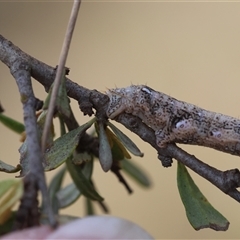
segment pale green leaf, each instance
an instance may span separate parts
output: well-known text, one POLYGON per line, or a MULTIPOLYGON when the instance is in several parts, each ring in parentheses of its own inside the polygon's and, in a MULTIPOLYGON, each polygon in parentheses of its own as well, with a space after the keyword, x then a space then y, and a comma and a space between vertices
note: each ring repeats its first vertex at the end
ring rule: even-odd
POLYGON ((11 216, 11 212, 12 208, 16 203, 22 197, 23 191, 23 184, 22 180, 11 179, 9 180, 4 180, 0 182, 0 224, 2 224, 8 220, 11 216))

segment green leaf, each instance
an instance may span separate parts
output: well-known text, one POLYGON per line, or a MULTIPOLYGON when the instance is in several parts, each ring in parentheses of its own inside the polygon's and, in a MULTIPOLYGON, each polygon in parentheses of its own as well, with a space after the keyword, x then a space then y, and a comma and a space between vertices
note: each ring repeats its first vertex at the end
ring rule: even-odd
POLYGON ((95 118, 93 118, 93 119, 81 126, 71 131, 59 138, 55 141, 54 142, 52 147, 46 151, 45 156, 45 165, 44 167, 45 171, 49 171, 54 169, 61 165, 64 162, 69 158, 71 157, 74 151, 78 144, 79 140, 79 139, 84 132, 95 122, 95 118))
MULTIPOLYGON (((58 91, 56 101, 56 106, 59 112, 64 115, 70 117, 71 113, 70 104, 69 106, 69 101, 70 101, 67 95, 67 93, 65 85, 65 81, 66 77, 65 76, 65 71, 62 72, 61 82, 58 91)), ((48 95, 44 103, 43 109, 48 109, 53 88, 53 83, 50 88, 48 95)))
POLYGON ((73 204, 81 195, 81 193, 74 183, 71 183, 62 189, 57 192, 57 199, 59 206, 59 208, 65 208, 73 204))
POLYGON ((117 137, 114 133, 107 128, 106 127, 105 131, 109 141, 112 154, 112 157, 114 161, 118 161, 124 159, 124 158, 131 159, 131 156, 123 145, 122 143, 117 137))
MULTIPOLYGON (((63 225, 78 219, 80 219, 79 217, 67 215, 64 215, 60 214, 62 215, 57 215, 55 216, 57 221, 59 225, 63 225)), ((48 215, 44 213, 42 215, 41 213, 40 223, 43 225, 48 225, 49 223, 48 215)))
MULTIPOLYGON (((58 191, 57 196, 58 203, 60 208, 65 208, 74 203, 81 195, 81 193, 74 183, 71 183, 62 189, 58 191)), ((91 162, 87 162, 84 166, 82 170, 83 173, 87 179, 90 179, 92 174, 93 168, 93 159, 91 162)))
POLYGON ((185 166, 179 162, 178 163, 177 176, 177 180, 179 192, 186 211, 187 218, 195 230, 199 230, 205 228, 210 228, 219 231, 225 231, 228 229, 229 223, 227 219, 212 206, 201 192, 189 174, 185 166))
POLYGON ((93 200, 102 201, 103 201, 103 199, 97 192, 94 187, 86 176, 83 174, 82 167, 81 165, 74 165, 71 160, 72 159, 68 159, 66 162, 68 170, 74 182, 81 193, 85 196, 93 200))
POLYGON ((4 180, 0 182, 0 224, 2 224, 8 220, 11 216, 11 210, 12 208, 18 200, 22 197, 23 191, 23 184, 22 180, 10 179, 8 180, 4 180))
POLYGON ((60 136, 62 136, 66 134, 66 130, 64 121, 61 115, 58 115, 60 126, 60 136))
POLYGON ((56 193, 60 190, 64 177, 66 170, 66 166, 64 166, 52 179, 49 185, 48 191, 51 204, 53 210, 55 214, 58 214, 59 205, 57 199, 56 193))
POLYGON ((151 182, 149 178, 145 172, 138 166, 131 161, 125 159, 120 162, 123 171, 129 175, 132 178, 139 184, 144 187, 149 187, 151 186, 151 182))
MULTIPOLYGON (((81 126, 74 130, 69 132, 56 140, 52 143, 51 144, 51 140, 53 136, 50 137, 47 144, 48 147, 46 151, 44 156, 45 158, 44 167, 45 171, 49 171, 54 169, 61 165, 67 158, 71 156, 77 145, 80 137, 96 120, 94 117, 93 119, 81 126)), ((19 150, 20 154, 20 158, 21 170, 19 178, 24 176, 28 173, 29 169, 29 161, 30 161, 28 153, 27 142, 27 138, 22 145, 19 150)), ((41 134, 46 115, 46 111, 42 111, 44 112, 39 116, 38 121, 39 131, 41 137, 41 134)))
POLYGON ((65 73, 65 71, 63 71, 62 76, 61 83, 59 87, 58 93, 56 101, 56 105, 59 112, 64 115, 70 117, 71 113, 71 111, 69 103, 70 103, 70 99, 68 98, 65 84, 66 80, 65 73))
POLYGON ((20 134, 23 132, 24 132, 25 128, 23 124, 9 117, 8 117, 2 113, 0 113, 0 122, 1 122, 7 127, 17 133, 20 134))
POLYGON ((99 122, 98 124, 99 132, 98 130, 99 138, 99 160, 102 168, 105 172, 109 171, 112 165, 112 160, 113 162, 112 155, 112 154, 109 142, 102 122, 99 122))
POLYGON ((123 144, 133 155, 143 157, 143 155, 144 155, 132 140, 127 136, 119 129, 110 122, 107 123, 108 125, 120 140, 123 144))
POLYGON ((88 216, 92 215, 95 215, 94 207, 92 202, 89 198, 85 198, 85 204, 86 208, 85 206, 86 211, 86 215, 90 215, 88 216))
POLYGON ((19 164, 15 167, 11 166, 12 165, 7 164, 4 162, 0 160, 0 171, 8 173, 15 173, 21 170, 21 166, 19 164))
POLYGON ((12 211, 11 212, 7 221, 6 221, 2 224, 0 224, 0 236, 4 236, 2 235, 12 232, 13 226, 13 225, 15 222, 15 220, 16 212, 12 211))
MULTIPOLYGON (((31 160, 29 157, 27 143, 28 139, 26 138, 24 142, 19 149, 20 157, 21 171, 19 176, 17 177, 22 177, 26 175, 28 173, 29 169, 29 163, 31 160)), ((44 125, 46 119, 46 115, 47 111, 45 109, 40 115, 38 118, 37 123, 39 135, 39 141, 44 127, 44 125)), ((48 137, 46 147, 47 145, 47 149, 48 149, 53 145, 54 129, 52 124, 52 128, 48 137)))

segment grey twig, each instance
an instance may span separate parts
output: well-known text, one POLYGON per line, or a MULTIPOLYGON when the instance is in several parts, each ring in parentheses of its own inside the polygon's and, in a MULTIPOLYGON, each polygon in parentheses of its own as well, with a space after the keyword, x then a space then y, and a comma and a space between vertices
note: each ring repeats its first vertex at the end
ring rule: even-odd
POLYGON ((10 67, 11 73, 15 79, 18 86, 23 106, 24 121, 27 138, 28 152, 30 161, 29 166, 30 172, 27 178, 34 179, 38 187, 42 193, 43 201, 48 209, 48 215, 51 226, 56 226, 56 221, 51 208, 48 195, 44 172, 42 164, 43 156, 41 151, 39 137, 38 133, 36 116, 35 111, 36 99, 33 92, 31 81, 31 70, 28 62, 22 61, 17 61, 16 59, 10 67))

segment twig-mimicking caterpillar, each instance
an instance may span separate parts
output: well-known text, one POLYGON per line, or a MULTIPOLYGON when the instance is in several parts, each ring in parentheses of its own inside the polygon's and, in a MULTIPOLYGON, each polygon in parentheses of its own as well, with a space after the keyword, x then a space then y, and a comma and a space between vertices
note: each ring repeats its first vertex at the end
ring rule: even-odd
POLYGON ((142 119, 142 121, 154 130, 155 132, 157 144, 160 147, 165 147, 167 143, 173 143, 171 142, 199 145, 213 148, 217 150, 240 156, 240 120, 232 117, 202 109, 192 104, 177 100, 163 93, 156 91, 145 85, 133 85, 129 87, 112 89, 106 92, 110 99, 109 106, 107 112, 108 117, 112 119, 123 112, 129 113, 142 119))

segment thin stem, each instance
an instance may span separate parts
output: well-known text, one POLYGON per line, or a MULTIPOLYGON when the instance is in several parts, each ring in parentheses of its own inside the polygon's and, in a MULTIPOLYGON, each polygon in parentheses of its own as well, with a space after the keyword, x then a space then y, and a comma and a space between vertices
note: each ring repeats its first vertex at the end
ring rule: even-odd
POLYGON ((75 0, 73 6, 69 22, 66 33, 61 52, 58 66, 54 83, 51 97, 48 112, 46 117, 46 121, 44 126, 42 138, 42 150, 44 153, 45 149, 47 140, 50 129, 53 116, 54 112, 55 105, 60 84, 66 61, 72 37, 78 14, 81 2, 81 0, 75 0))

